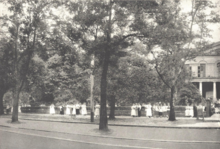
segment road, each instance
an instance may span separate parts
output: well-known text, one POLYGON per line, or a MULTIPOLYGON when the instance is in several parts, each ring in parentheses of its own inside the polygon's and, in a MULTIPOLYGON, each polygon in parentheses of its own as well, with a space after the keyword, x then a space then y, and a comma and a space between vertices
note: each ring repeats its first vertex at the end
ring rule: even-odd
MULTIPOLYGON (((0 127, 0 149, 56 149, 54 148, 63 149, 106 149, 110 148, 119 149, 126 149, 130 148, 135 149, 143 148, 150 149, 148 148, 156 149, 154 148, 183 149, 187 148, 192 149, 219 149, 220 143, 215 141, 205 142, 200 141, 198 142, 190 142, 190 141, 183 143, 182 140, 177 141, 179 136, 186 135, 182 129, 182 134, 176 134, 176 141, 166 141, 166 138, 164 141, 150 140, 129 139, 111 138, 99 136, 83 135, 66 133, 46 131, 43 131, 27 129, 3 127, 0 127)), ((216 137, 216 135, 210 134, 211 130, 201 130, 205 135, 205 133, 211 137, 216 137)), ((164 129, 163 132, 167 131, 167 135, 174 133, 175 129, 164 129)), ((152 128, 144 128, 145 132, 151 132, 152 128)), ((143 128, 135 128, 138 130, 143 128)), ((185 130, 186 134, 189 130, 185 130)), ((153 137, 156 138, 156 136, 153 137)), ((198 131, 200 130, 195 130, 198 131)), ((217 131, 219 130, 214 130, 217 131)), ((210 140, 205 140, 208 141, 210 140)))

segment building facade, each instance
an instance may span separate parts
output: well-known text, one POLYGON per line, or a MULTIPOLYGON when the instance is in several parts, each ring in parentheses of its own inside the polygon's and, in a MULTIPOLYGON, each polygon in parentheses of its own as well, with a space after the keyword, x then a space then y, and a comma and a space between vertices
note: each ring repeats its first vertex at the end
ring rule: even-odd
POLYGON ((220 99, 220 41, 209 46, 208 47, 208 48, 203 54, 198 56, 194 59, 186 62, 186 66, 187 65, 191 75, 191 82, 195 85, 196 85, 199 90, 201 94, 204 98, 212 98, 215 102, 215 100, 220 99))

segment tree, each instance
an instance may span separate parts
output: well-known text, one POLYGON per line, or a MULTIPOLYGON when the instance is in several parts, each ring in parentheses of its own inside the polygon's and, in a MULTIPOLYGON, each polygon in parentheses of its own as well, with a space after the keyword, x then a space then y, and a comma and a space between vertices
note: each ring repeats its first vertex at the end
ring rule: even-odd
POLYGON ((11 65, 12 59, 12 55, 11 44, 4 39, 1 39, 0 56, 0 115, 4 114, 3 107, 3 98, 5 93, 12 87, 13 87, 13 82, 14 80, 12 76, 12 63, 11 65))
MULTIPOLYGON (((109 119, 114 119, 115 117, 114 113, 115 107, 115 103, 121 103, 126 105, 130 105, 133 103, 143 103, 161 101, 166 101, 168 97, 167 96, 167 90, 165 90, 163 83, 158 77, 155 71, 151 65, 147 60, 147 55, 149 51, 146 51, 144 46, 141 42, 137 42, 132 46, 128 48, 130 52, 126 54, 127 55, 118 59, 117 65, 112 66, 110 65, 108 76, 108 100, 110 104, 110 112, 109 119)), ((115 61, 112 56, 111 61, 115 61)))
POLYGON ((180 103, 178 104, 185 105, 188 103, 193 104, 191 103, 197 102, 201 102, 202 97, 201 94, 200 94, 198 89, 191 83, 187 83, 187 85, 185 82, 179 92, 179 94, 180 98, 178 102, 180 103))
POLYGON ((75 40, 76 38, 80 39, 81 47, 86 51, 95 55, 101 65, 102 70, 100 87, 101 91, 101 99, 100 118, 99 129, 104 130, 108 128, 107 123, 107 111, 106 107, 107 91, 107 78, 109 63, 112 56, 121 54, 120 48, 121 50, 132 44, 131 36, 139 36, 139 31, 133 29, 135 25, 133 24, 138 24, 137 20, 132 20, 134 15, 138 16, 141 10, 146 10, 149 14, 149 9, 158 5, 156 2, 149 1, 137 2, 115 1, 111 0, 107 2, 105 1, 92 1, 84 2, 80 1, 75 3, 71 2, 66 3, 66 5, 73 14, 73 18, 74 22, 71 25, 71 31, 72 35, 76 35, 71 37, 75 40))
POLYGON ((152 35, 153 43, 148 41, 145 43, 152 49, 157 45, 157 49, 152 50, 152 56, 153 54, 154 60, 155 68, 158 74, 165 85, 169 88, 171 92, 170 107, 170 111, 169 120, 172 121, 176 120, 175 116, 174 105, 173 103, 177 96, 176 94, 178 86, 180 86, 185 81, 186 77, 184 74, 186 74, 185 62, 190 59, 193 59, 196 55, 204 50, 202 47, 207 43, 204 34, 207 36, 211 36, 207 26, 204 22, 208 23, 207 22, 206 17, 213 17, 214 13, 210 15, 205 15, 204 10, 208 8, 212 9, 213 5, 210 1, 192 1, 192 10, 189 14, 184 14, 181 10, 180 5, 180 1, 167 1, 159 10, 156 14, 156 21, 157 25, 155 28, 154 34, 152 35), (193 28, 195 26, 199 27, 199 33, 198 30, 194 31, 193 28))
POLYGON ((29 71, 31 59, 33 58, 37 45, 38 46, 42 44, 42 40, 40 40, 42 32, 42 30, 45 30, 46 26, 43 21, 46 16, 44 12, 48 11, 47 8, 49 5, 53 4, 52 2, 38 1, 16 1, 10 0, 6 2, 9 6, 8 8, 12 13, 8 16, 3 16, 4 24, 8 29, 9 35, 9 40, 12 46, 12 51, 13 59, 12 61, 13 69, 11 74, 14 79, 13 94, 13 105, 12 122, 18 121, 18 107, 19 97, 20 93, 27 82, 29 71))

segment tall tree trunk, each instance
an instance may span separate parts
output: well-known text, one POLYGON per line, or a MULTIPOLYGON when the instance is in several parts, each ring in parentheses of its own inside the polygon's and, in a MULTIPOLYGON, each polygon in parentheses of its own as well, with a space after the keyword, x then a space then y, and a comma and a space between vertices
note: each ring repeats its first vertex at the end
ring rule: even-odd
POLYGON ((167 120, 171 121, 175 121, 176 120, 175 116, 175 112, 173 102, 173 100, 175 92, 175 87, 171 87, 171 95, 170 104, 170 108, 169 119, 167 120))
POLYGON ((104 130, 108 129, 107 114, 106 102, 107 92, 107 74, 109 62, 110 57, 110 53, 108 49, 106 49, 105 54, 103 65, 102 71, 101 82, 101 101, 100 106, 101 104, 100 113, 100 117, 99 130, 104 130))
POLYGON ((4 113, 4 108, 3 101, 4 91, 1 90, 0 93, 0 115, 3 115, 4 113))
POLYGON ((12 118, 12 122, 17 122, 18 120, 18 110, 19 96, 20 93, 18 85, 16 85, 15 89, 14 87, 13 98, 13 107, 12 118))
POLYGON ((13 89, 13 104, 12 102, 13 106, 12 117, 12 122, 17 122, 18 120, 18 112, 19 96, 20 92, 23 85, 23 81, 21 81, 19 76, 18 73, 17 67, 16 66, 15 75, 16 79, 15 81, 15 85, 13 89))
POLYGON ((109 119, 115 119, 115 95, 113 95, 112 97, 111 95, 110 106, 110 110, 109 119))
POLYGON ((107 92, 107 75, 109 63, 110 56, 111 44, 110 46, 111 40, 111 15, 112 4, 111 0, 109 0, 109 9, 108 11, 109 15, 108 26, 108 30, 106 35, 107 39, 107 43, 105 49, 105 53, 103 65, 102 71, 101 82, 101 102, 100 113, 100 117, 99 130, 107 130, 108 128, 107 110, 106 106, 107 92))

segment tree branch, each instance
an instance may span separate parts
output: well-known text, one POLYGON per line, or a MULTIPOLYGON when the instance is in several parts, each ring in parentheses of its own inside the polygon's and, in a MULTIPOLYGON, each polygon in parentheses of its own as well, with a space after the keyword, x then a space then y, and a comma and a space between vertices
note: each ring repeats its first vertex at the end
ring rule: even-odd
POLYGON ((167 86, 171 89, 170 85, 165 81, 163 75, 159 72, 158 67, 158 63, 155 56, 153 52, 152 53, 156 62, 156 64, 155 68, 159 76, 166 86, 167 86))

